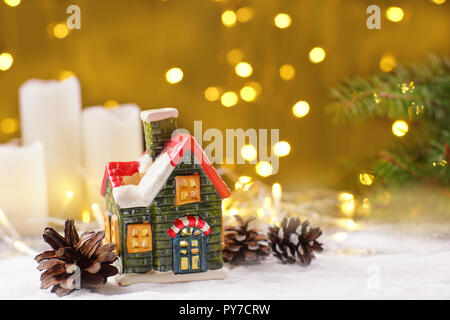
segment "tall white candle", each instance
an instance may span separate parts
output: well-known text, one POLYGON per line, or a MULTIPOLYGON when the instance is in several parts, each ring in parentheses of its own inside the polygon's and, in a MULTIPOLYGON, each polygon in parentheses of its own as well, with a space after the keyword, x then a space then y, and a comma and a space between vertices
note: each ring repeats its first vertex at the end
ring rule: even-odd
POLYGON ((29 236, 41 234, 43 232, 46 222, 45 220, 48 215, 47 190, 45 167, 44 149, 42 144, 38 142, 32 145, 24 147, 11 145, 0 145, 0 208, 7 216, 11 223, 21 236, 29 236))
POLYGON ((84 156, 84 164, 86 169, 87 185, 90 204, 98 203, 102 207, 104 202, 101 198, 100 193, 101 185, 106 163, 112 161, 132 161, 138 158, 144 152, 143 134, 142 123, 140 117, 140 109, 137 105, 131 104, 127 104, 115 108, 107 109, 101 106, 90 107, 83 110, 82 121, 84 156))
POLYGON ((81 156, 81 94, 80 85, 76 76, 63 81, 50 80, 46 81, 33 79, 28 81, 21 86, 19 94, 22 128, 22 137, 24 145, 28 145, 40 140, 43 144, 45 153, 50 215, 62 218, 72 217, 79 218, 82 210, 83 198, 81 156))

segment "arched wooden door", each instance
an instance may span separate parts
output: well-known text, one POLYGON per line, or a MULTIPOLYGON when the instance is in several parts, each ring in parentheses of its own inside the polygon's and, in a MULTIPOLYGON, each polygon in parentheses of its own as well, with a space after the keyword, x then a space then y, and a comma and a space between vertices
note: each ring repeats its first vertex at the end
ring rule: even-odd
POLYGON ((188 226, 181 229, 177 235, 173 240, 173 272, 177 274, 200 272, 203 272, 207 270, 206 252, 206 246, 205 235, 200 228, 192 226, 193 227, 188 226))

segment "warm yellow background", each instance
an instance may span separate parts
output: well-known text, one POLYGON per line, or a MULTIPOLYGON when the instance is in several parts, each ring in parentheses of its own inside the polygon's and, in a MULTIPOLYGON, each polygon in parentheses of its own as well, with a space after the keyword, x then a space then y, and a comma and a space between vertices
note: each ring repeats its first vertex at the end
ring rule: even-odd
MULTIPOLYGON (((276 177, 266 178, 267 182, 281 181, 286 189, 303 185, 333 185, 338 179, 340 165, 345 158, 357 160, 367 158, 394 139, 390 130, 390 122, 379 120, 356 127, 333 126, 324 109, 330 101, 328 89, 347 76, 364 75, 379 71, 379 59, 387 52, 393 53, 399 61, 425 60, 427 52, 448 56, 450 14, 449 3, 438 5, 428 0, 414 1, 310 0, 299 1, 289 0, 253 1, 169 0, 165 1, 147 0, 120 1, 116 0, 25 0, 17 7, 10 7, 0 0, 0 52, 10 52, 14 57, 14 63, 10 70, 0 72, 0 120, 7 118, 18 118, 18 86, 29 78, 57 78, 62 69, 73 71, 82 83, 84 106, 103 104, 109 98, 121 103, 134 102, 144 108, 174 106, 180 109, 180 125, 192 130, 194 120, 203 120, 203 128, 280 128, 280 139, 291 142, 291 155, 280 160, 280 171, 276 177), (245 55, 244 60, 252 64, 254 71, 251 80, 260 82, 264 90, 256 103, 247 103, 241 100, 233 108, 225 108, 218 102, 208 102, 202 94, 208 86, 220 86, 224 89, 238 91, 249 80, 239 78, 225 59, 226 53, 233 48, 240 48, 245 55), (81 7, 82 29, 72 31, 65 39, 58 39, 48 33, 48 25, 67 19, 66 9, 69 4, 77 4, 81 7), (227 9, 236 10, 243 6, 252 6, 255 16, 251 21, 226 28, 221 24, 221 13, 227 9), (382 13, 381 30, 367 30, 365 9, 371 4, 380 5, 382 13), (299 119, 292 116, 291 107, 298 100, 307 100, 311 106, 311 111, 305 118, 299 119), (174 65, 184 70, 184 80, 178 84, 172 85, 165 81, 165 72, 174 65), (385 13, 390 4, 404 8, 405 16, 401 22, 395 23, 387 21, 385 13), (284 30, 277 29, 272 22, 278 12, 288 12, 292 18, 292 26, 284 30), (308 59, 308 51, 315 46, 324 47, 327 57, 321 64, 312 64, 308 59), (279 79, 278 68, 284 64, 292 64, 296 70, 295 80, 288 82, 279 79)), ((21 135, 17 132, 7 135, 0 131, 0 143, 21 135)), ((238 169, 255 177, 254 166, 248 165, 238 169)))

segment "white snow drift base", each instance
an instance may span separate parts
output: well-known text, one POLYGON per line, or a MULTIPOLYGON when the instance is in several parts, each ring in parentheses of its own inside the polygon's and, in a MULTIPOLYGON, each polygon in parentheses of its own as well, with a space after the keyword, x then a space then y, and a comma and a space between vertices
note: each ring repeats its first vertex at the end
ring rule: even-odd
POLYGON ((227 272, 226 268, 222 268, 217 270, 210 270, 206 272, 202 272, 182 274, 175 274, 171 271, 167 272, 161 272, 151 271, 147 273, 140 274, 136 273, 118 275, 115 277, 116 283, 120 286, 126 286, 138 283, 150 282, 157 283, 174 283, 194 281, 209 280, 221 280, 227 278, 227 272))

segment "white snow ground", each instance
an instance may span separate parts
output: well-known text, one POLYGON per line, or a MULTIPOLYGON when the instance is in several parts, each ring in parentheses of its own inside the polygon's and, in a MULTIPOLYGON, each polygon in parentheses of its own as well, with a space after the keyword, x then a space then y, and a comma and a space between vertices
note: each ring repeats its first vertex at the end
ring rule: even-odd
MULTIPOLYGON (((430 237, 426 234, 414 234, 402 232, 394 227, 382 227, 378 226, 362 231, 352 231, 344 241, 335 241, 331 229, 320 239, 325 243, 325 251, 317 257, 309 267, 305 268, 295 265, 282 265, 273 256, 258 265, 237 267, 229 270, 229 277, 222 281, 207 281, 173 284, 140 284, 127 287, 118 287, 111 282, 96 291, 77 291, 63 299, 222 299, 230 300, 237 299, 450 299, 450 230, 443 235, 430 237)), ((40 290, 39 273, 36 269, 36 263, 29 257, 12 255, 4 244, 0 244, 0 299, 60 299, 48 291, 40 290)))

